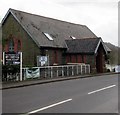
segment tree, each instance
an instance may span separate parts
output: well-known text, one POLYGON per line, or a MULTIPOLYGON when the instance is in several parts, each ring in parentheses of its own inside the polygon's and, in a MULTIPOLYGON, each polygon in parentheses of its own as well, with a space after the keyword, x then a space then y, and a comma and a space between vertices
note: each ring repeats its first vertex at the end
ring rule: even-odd
POLYGON ((120 59, 118 58, 120 55, 120 48, 110 43, 104 43, 108 46, 107 47, 111 49, 111 51, 107 56, 109 60, 109 64, 112 65, 116 65, 120 64, 120 59))

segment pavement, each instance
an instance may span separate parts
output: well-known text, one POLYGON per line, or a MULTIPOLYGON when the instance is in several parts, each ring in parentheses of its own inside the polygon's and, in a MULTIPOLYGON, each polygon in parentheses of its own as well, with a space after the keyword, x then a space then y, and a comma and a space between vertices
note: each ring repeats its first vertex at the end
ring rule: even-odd
POLYGON ((77 79, 84 78, 93 77, 105 75, 116 74, 118 74, 113 72, 111 73, 105 73, 95 74, 83 75, 77 76, 65 77, 53 78, 49 79, 51 78, 47 79, 41 79, 43 80, 39 79, 35 79, 22 81, 7 82, 0 83, 2 84, 0 87, 1 90, 13 88, 17 88, 22 87, 33 85, 42 84, 53 82, 55 82, 67 80, 77 79))

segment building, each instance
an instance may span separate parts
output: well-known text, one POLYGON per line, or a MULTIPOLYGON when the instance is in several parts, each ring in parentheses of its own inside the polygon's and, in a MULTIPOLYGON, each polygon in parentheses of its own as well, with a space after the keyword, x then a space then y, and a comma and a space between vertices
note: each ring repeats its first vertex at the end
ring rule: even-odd
POLYGON ((3 50, 6 52, 17 52, 22 51, 23 53, 23 66, 36 66, 37 64, 37 56, 48 56, 49 58, 49 65, 55 65, 53 64, 61 65, 69 63, 84 63, 89 64, 91 65, 91 69, 98 72, 102 72, 104 71, 105 63, 105 56, 107 52, 106 48, 101 38, 98 38, 87 26, 83 25, 75 24, 67 22, 49 18, 16 10, 12 9, 9 9, 2 21, 2 32, 3 46, 3 50))

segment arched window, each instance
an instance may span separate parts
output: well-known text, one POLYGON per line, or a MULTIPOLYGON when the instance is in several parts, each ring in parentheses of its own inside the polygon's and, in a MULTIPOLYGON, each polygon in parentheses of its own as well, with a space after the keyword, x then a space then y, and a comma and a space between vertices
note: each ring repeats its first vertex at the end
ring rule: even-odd
POLYGON ((14 40, 12 39, 10 39, 9 44, 9 52, 14 52, 14 40))
POLYGON ((22 41, 18 40, 18 45, 17 48, 19 52, 21 49, 21 42, 22 41))
POLYGON ((55 49, 54 54, 54 63, 58 63, 58 53, 55 49))

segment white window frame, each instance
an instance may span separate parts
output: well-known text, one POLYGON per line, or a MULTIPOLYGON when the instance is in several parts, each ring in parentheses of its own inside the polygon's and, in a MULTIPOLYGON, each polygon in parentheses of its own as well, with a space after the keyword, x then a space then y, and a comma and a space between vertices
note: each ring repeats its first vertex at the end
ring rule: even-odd
POLYGON ((44 32, 44 35, 51 41, 55 40, 48 34, 49 33, 44 32))
POLYGON ((73 36, 69 36, 73 39, 75 39, 77 38, 73 36))

